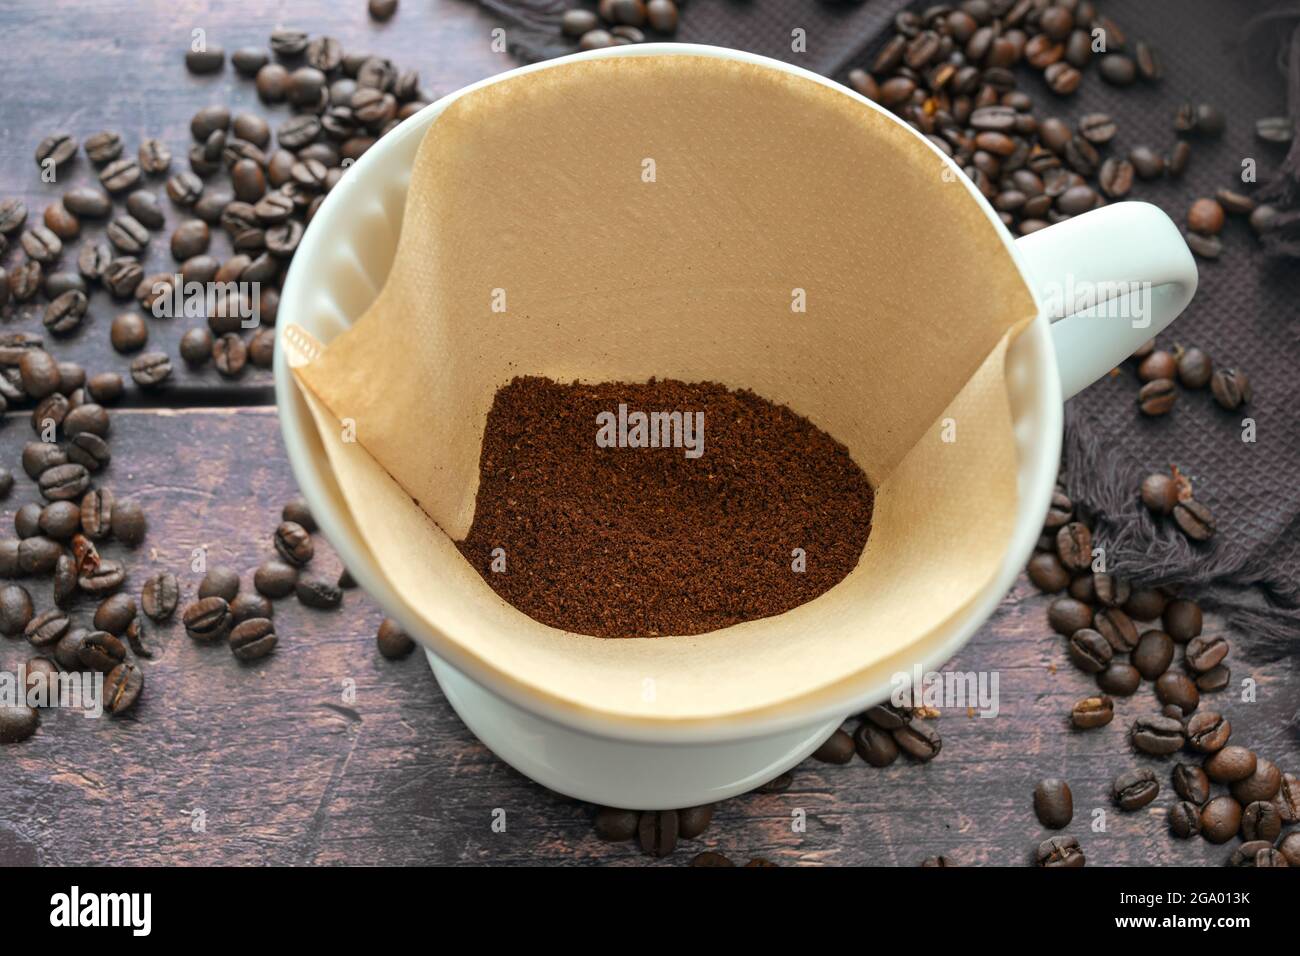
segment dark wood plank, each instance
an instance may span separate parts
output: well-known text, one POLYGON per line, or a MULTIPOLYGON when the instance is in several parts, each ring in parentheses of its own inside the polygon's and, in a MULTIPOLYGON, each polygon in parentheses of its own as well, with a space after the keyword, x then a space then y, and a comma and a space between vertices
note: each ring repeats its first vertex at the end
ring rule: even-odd
MULTIPOLYGON (((437 96, 516 64, 508 54, 492 52, 490 32, 496 21, 465 0, 425 0, 403 4, 396 18, 382 25, 369 18, 366 2, 250 4, 231 0, 178 4, 154 0, 53 0, 7 5, 0 9, 0 33, 5 37, 5 83, 0 86, 0 198, 21 198, 29 208, 29 223, 38 222, 45 208, 73 186, 97 182, 95 169, 82 152, 52 183, 43 183, 33 156, 38 143, 51 132, 67 131, 81 140, 104 129, 120 133, 133 157, 142 137, 162 138, 173 150, 172 172, 188 169, 189 120, 200 107, 217 103, 266 115, 273 128, 291 113, 287 106, 267 107, 258 100, 251 80, 240 77, 230 65, 214 76, 192 76, 182 61, 195 28, 230 52, 242 46, 265 46, 274 27, 291 26, 338 38, 346 49, 385 55, 403 67, 417 69, 427 90, 437 96)), ((127 370, 129 359, 112 351, 107 328, 116 313, 139 308, 95 291, 87 321, 74 337, 52 344, 60 359, 75 361, 95 371, 127 370)), ((177 405, 193 398, 188 392, 213 392, 224 400, 267 402, 271 372, 250 368, 239 380, 225 380, 210 366, 194 372, 177 362, 176 391, 147 400, 177 405)), ((171 229, 185 216, 165 198, 165 176, 149 177, 146 188, 158 194, 169 219, 166 227, 155 234, 145 261, 146 273, 171 271, 175 264, 167 247, 171 229)), ((43 296, 38 302, 0 307, 0 330, 42 331, 43 296)), ((150 345, 175 357, 180 336, 195 320, 150 319, 150 345)), ((76 252, 84 238, 103 241, 103 223, 87 223, 82 238, 70 241, 57 268, 76 270, 76 252)), ((218 228, 210 252, 223 260, 231 254, 228 239, 218 228)), ((15 241, 0 262, 7 268, 24 258, 15 241)), ((224 175, 209 179, 229 187, 224 175)))
MULTIPOLYGON (((144 664, 148 682, 137 713, 126 720, 89 720, 65 712, 46 719, 32 740, 0 749, 0 862, 34 857, 49 863, 523 863, 645 863, 633 845, 604 845, 591 834, 589 808, 533 784, 495 758, 456 720, 419 654, 397 664, 378 657, 372 639, 382 613, 363 593, 350 590, 341 612, 310 611, 290 599, 277 602, 275 618, 282 642, 273 657, 252 666, 238 664, 224 646, 199 647, 175 624, 154 632, 159 657, 144 664), (507 811, 506 833, 490 829, 495 807, 507 811), (193 832, 188 811, 206 812, 206 832, 193 832), (344 700, 345 681, 355 687, 355 700, 344 700)), ((722 803, 706 836, 683 846, 667 863, 680 864, 706 846, 742 859, 761 854, 783 864, 915 864, 928 855, 945 852, 962 864, 1020 864, 1043 833, 1032 813, 1030 793, 1039 777, 1064 774, 1074 789, 1076 813, 1072 828, 1095 863, 1222 863, 1232 848, 1169 838, 1164 815, 1173 798, 1167 776, 1174 761, 1135 756, 1124 736, 1132 716, 1158 710, 1150 688, 1123 702, 1113 725, 1090 733, 1070 732, 1064 717, 1073 701, 1094 691, 1092 680, 1068 664, 1062 641, 1045 626, 1045 599, 1022 579, 992 620, 949 666, 999 674, 1001 714, 989 720, 949 711, 936 721, 945 741, 941 756, 926 766, 903 762, 879 771, 857 760, 843 768, 804 763, 788 793, 744 796, 722 803), (1148 810, 1124 815, 1109 805, 1109 783, 1118 772, 1142 764, 1158 771, 1163 794, 1148 810), (1089 831, 1093 809, 1106 811, 1107 832, 1089 831), (792 813, 807 814, 807 833, 792 832, 792 813)), ((173 569, 192 596, 199 576, 187 570, 193 548, 206 548, 209 562, 237 568, 249 587, 251 570, 270 553, 269 539, 282 503, 296 492, 270 409, 162 411, 125 410, 113 417, 115 460, 101 484, 142 501, 152 522, 147 542, 135 552, 105 551, 128 561, 133 589, 155 569, 173 569)), ((1244 703, 1230 691, 1207 699, 1233 722, 1235 737, 1293 771, 1300 765, 1291 662, 1263 663, 1252 658, 1247 640, 1234 641, 1233 682, 1249 676, 1258 683, 1258 703, 1244 703)), ((25 642, 0 639, 0 668, 11 670, 31 652, 25 642)), ((16 508, 36 494, 22 475, 0 513, 7 528, 16 508)), ((25 423, 11 420, 3 426, 7 450, 24 437, 25 423)), ((322 543, 315 565, 333 575, 339 563, 322 543)), ((48 606, 48 582, 32 585, 38 604, 48 606)))

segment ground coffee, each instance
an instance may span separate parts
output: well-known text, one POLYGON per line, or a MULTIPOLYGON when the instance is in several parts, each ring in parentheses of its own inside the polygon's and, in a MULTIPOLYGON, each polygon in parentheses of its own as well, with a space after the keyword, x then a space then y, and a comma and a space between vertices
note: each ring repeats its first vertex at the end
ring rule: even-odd
POLYGON ((870 532, 874 495, 866 477, 843 445, 796 413, 745 390, 731 391, 719 384, 656 380, 643 384, 559 384, 541 377, 518 378, 497 392, 485 429, 475 516, 460 550, 502 598, 541 623, 584 634, 618 637, 696 634, 781 613, 811 600, 836 584, 855 567, 870 532), (703 430, 667 447, 637 447, 635 412, 681 412, 683 422, 703 421, 703 430), (619 428, 621 404, 628 427, 619 428))

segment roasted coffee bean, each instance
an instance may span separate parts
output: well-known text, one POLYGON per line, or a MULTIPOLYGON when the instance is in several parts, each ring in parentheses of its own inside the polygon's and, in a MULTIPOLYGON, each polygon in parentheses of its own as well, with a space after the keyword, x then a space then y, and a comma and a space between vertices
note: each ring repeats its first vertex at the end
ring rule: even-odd
POLYGON ((1113 660, 1110 664, 1096 676, 1099 689, 1110 695, 1126 697, 1130 696, 1138 690, 1141 682, 1141 676, 1137 669, 1126 662, 1113 660))
POLYGON ((1117 608, 1127 600, 1130 592, 1130 586, 1128 581, 1107 573, 1099 572, 1093 574, 1093 591, 1096 601, 1109 608, 1117 608))
MULTIPOLYGON (((47 297, 51 299, 55 299, 68 292, 79 292, 84 295, 89 293, 89 289, 86 279, 76 272, 66 271, 50 272, 44 279, 44 290, 47 297)), ((65 386, 62 391, 69 393, 76 389, 65 386)))
POLYGON ((17 365, 22 389, 31 399, 40 399, 59 391, 62 384, 62 380, 57 361, 48 352, 38 347, 22 349, 17 365))
POLYGON ((1155 689, 1158 700, 1163 704, 1177 706, 1184 717, 1194 711, 1199 704, 1199 692, 1194 681, 1185 674, 1177 671, 1169 670, 1162 674, 1155 682, 1155 689))
POLYGON ((1203 673, 1222 663, 1229 653, 1229 644, 1223 637, 1215 635, 1199 635, 1189 641, 1185 650, 1185 660, 1189 668, 1198 673, 1203 673))
POLYGON ((284 597, 294 592, 298 575, 297 567, 277 560, 268 560, 257 569, 254 576, 254 585, 257 591, 269 598, 275 599, 284 597))
POLYGON ((869 764, 876 767, 883 767, 891 764, 897 759, 899 752, 898 746, 891 734, 877 727, 872 723, 864 721, 854 733, 854 742, 857 753, 869 764))
POLYGON ((40 262, 33 260, 29 260, 14 265, 8 275, 7 284, 8 292, 15 302, 28 301, 38 293, 42 287, 43 279, 43 269, 40 262))
POLYGON ((906 725, 911 720, 911 713, 907 709, 896 706, 891 703, 883 703, 870 708, 862 715, 868 720, 881 729, 892 731, 906 725))
POLYGON ((1159 784, 1154 772, 1145 768, 1139 768, 1124 773, 1115 778, 1112 788, 1112 796, 1115 803, 1123 810, 1130 811, 1139 809, 1151 803, 1159 793, 1159 784))
POLYGON ((182 222, 172 234, 170 246, 173 257, 179 261, 183 261, 206 251, 210 242, 210 231, 208 225, 200 219, 189 219, 182 222))
POLYGON ((117 635, 122 635, 136 616, 137 610, 135 599, 126 593, 118 593, 107 598, 101 602, 94 615, 93 622, 95 629, 117 635))
POLYGON ((87 397, 101 405, 109 404, 120 398, 124 391, 122 379, 117 373, 109 372, 95 375, 88 378, 86 385, 87 397))
POLYGON ((221 639, 229 632, 232 621, 228 603, 222 598, 213 596, 197 600, 186 607, 182 615, 182 621, 187 633, 191 638, 203 642, 211 642, 221 639))
POLYGON ((1250 776, 1231 784, 1230 789, 1234 798, 1243 804, 1259 801, 1271 801, 1277 794, 1281 785, 1281 773, 1275 764, 1264 758, 1257 758, 1255 770, 1250 776))
POLYGON ((1175 804, 1169 811, 1169 822, 1172 833, 1177 837, 1184 839, 1199 834, 1201 824, 1201 809, 1196 803, 1184 800, 1175 804))
POLYGON ((186 51, 185 58, 186 68, 193 74, 202 75, 220 72, 224 66, 225 56, 223 48, 217 44, 209 43, 204 43, 201 49, 190 49, 186 51))
POLYGON ((107 537, 111 530, 111 523, 114 498, 110 490, 105 489, 89 490, 82 498, 80 504, 82 529, 89 538, 98 540, 107 537))
POLYGON ((675 848, 678 835, 678 820, 676 811, 666 810, 664 811, 647 811, 641 814, 638 827, 640 845, 646 854, 657 857, 663 857, 671 854, 675 848))
POLYGON ((624 842, 637 835, 640 814, 636 811, 604 807, 598 807, 594 819, 594 831, 600 839, 611 842, 624 842))
POLYGON ((1171 637, 1160 630, 1148 630, 1142 634, 1133 653, 1132 662, 1145 679, 1154 680, 1168 669, 1174 654, 1174 643, 1171 637))
POLYGON ((1272 847, 1268 841, 1260 840, 1251 840, 1242 843, 1234 849, 1227 862, 1228 867, 1256 867, 1285 866, 1289 865, 1279 852, 1272 847))
POLYGON ((170 149, 161 140, 153 138, 147 138, 141 141, 138 151, 138 165, 144 173, 154 175, 165 173, 170 166, 172 157, 170 149))
POLYGON ((1085 865, 1085 858, 1075 837, 1069 836, 1056 836, 1040 843, 1036 851, 1036 864, 1041 867, 1054 868, 1077 868, 1085 865))
POLYGON ((156 622, 166 621, 174 614, 179 598, 179 585, 175 575, 170 572, 159 572, 146 581, 141 590, 141 605, 144 612, 150 619, 156 622))
POLYGON ((273 330, 261 327, 253 336, 248 345, 248 357, 254 366, 261 368, 271 368, 273 363, 275 338, 273 330))
POLYGON ((1223 748, 1229 739, 1231 728, 1229 721, 1220 714, 1212 711, 1203 711, 1195 714, 1188 719, 1186 727, 1187 744, 1195 750, 1204 753, 1213 753, 1223 748))
POLYGON ((126 299, 136 295, 144 280, 143 268, 135 257, 123 256, 110 260, 102 275, 103 284, 115 298, 126 299))
POLYGON ((15 199, 0 199, 0 235, 11 235, 21 229, 27 219, 27 208, 21 200, 15 199))
POLYGON ((140 351, 148 342, 148 329, 143 319, 139 314, 133 312, 120 314, 114 318, 110 326, 110 343, 117 352, 124 354, 140 351))
POLYGON ((1228 410, 1233 410, 1251 401, 1251 387, 1246 375, 1235 369, 1228 368, 1215 371, 1210 380, 1211 391, 1216 402, 1222 407, 1228 410))
POLYGON ((1139 407, 1143 414, 1154 416, 1166 414, 1173 409, 1177 396, 1176 387, 1173 381, 1166 379, 1156 379, 1142 386, 1138 396, 1139 407))
POLYGON ((61 256, 63 248, 62 242, 56 234, 42 223, 33 226, 23 233, 20 239, 20 243, 24 251, 30 259, 47 266, 53 263, 61 256))
POLYGON ((170 376, 172 370, 170 360, 166 354, 161 352, 147 352, 134 359, 131 364, 131 375, 136 384, 143 388, 156 388, 162 385, 170 376))
MULTIPOLYGON (((81 245, 78 256, 78 273, 89 282, 102 280, 109 268, 113 258, 111 249, 103 243, 86 242, 81 245)), ((127 295, 134 291, 133 285, 127 295)))
POLYGON ((321 133, 320 119, 311 115, 298 115, 290 118, 278 127, 276 135, 278 143, 282 148, 290 150, 299 150, 315 140, 321 133))
POLYGON ((125 580, 125 573, 122 567, 118 562, 104 559, 99 561, 92 571, 83 570, 78 579, 78 587, 86 594, 97 597, 105 596, 121 587, 125 580))
POLYGON ((1043 74, 1050 90, 1058 96, 1065 96, 1072 95, 1078 88, 1082 80, 1082 75, 1078 69, 1063 61, 1050 64, 1045 70, 1043 74))
POLYGON ((1264 801, 1254 801, 1244 807, 1242 813, 1241 831, 1243 839, 1248 841, 1259 840, 1271 842, 1280 835, 1283 820, 1276 804, 1264 801))
POLYGON ((691 807, 678 810, 678 836, 685 839, 693 839, 701 835, 707 830, 713 815, 713 805, 706 805, 691 807))
POLYGON ((1240 828, 1242 813, 1241 805, 1231 797, 1219 796, 1208 801, 1201 811, 1201 831, 1207 841, 1216 844, 1226 843, 1235 836, 1240 828))
POLYGON ((229 644, 234 655, 240 660, 249 661, 263 658, 272 652, 278 639, 272 621, 266 618, 250 618, 234 626, 229 635, 229 644))
POLYGON ((43 221, 46 228, 61 240, 66 241, 74 239, 80 234, 81 226, 80 222, 76 216, 66 208, 62 202, 57 202, 46 207, 43 216, 43 221))
POLYGON ((1208 355, 1198 348, 1190 348, 1183 351, 1178 357, 1178 379, 1187 388, 1201 388, 1209 383, 1212 371, 1212 363, 1208 355))
POLYGON ((1159 379, 1173 379, 1177 372, 1177 361, 1173 354, 1164 350, 1154 350, 1145 357, 1140 363, 1137 370, 1139 378, 1145 383, 1159 379))
POLYGON ((1099 172, 1099 185, 1107 197, 1117 199, 1128 195, 1132 188, 1135 171, 1134 165, 1127 159, 1111 157, 1102 162, 1099 172))
POLYGON ((239 335, 232 332, 225 334, 214 340, 212 347, 212 356, 215 366, 220 374, 227 377, 235 377, 242 374, 247 365, 247 346, 239 335))
POLYGON ((300 576, 295 585, 295 592, 300 602, 307 606, 319 609, 330 609, 337 608, 342 602, 342 591, 332 582, 323 579, 304 577, 300 576))
POLYGON ((210 359, 212 354, 213 338, 212 334, 206 327, 195 327, 190 329, 182 336, 179 346, 179 354, 186 363, 195 366, 202 365, 210 359))
POLYGON ((1138 146, 1130 151, 1128 158, 1138 177, 1144 180, 1149 180, 1157 178, 1165 172, 1165 160, 1153 150, 1145 146, 1138 146))
POLYGON ((1212 693, 1225 689, 1230 681, 1230 669, 1223 665, 1219 665, 1203 673, 1197 675, 1195 681, 1199 690, 1203 693, 1212 693))
POLYGON ((286 28, 277 28, 270 35, 270 46, 275 55, 285 58, 292 58, 303 55, 308 43, 308 36, 305 32, 286 28))
POLYGON ((97 435, 86 432, 79 435, 68 443, 68 458, 92 473, 104 470, 113 459, 113 453, 109 448, 108 443, 97 435))
POLYGON ((89 299, 84 292, 73 290, 61 294, 46 307, 43 318, 43 325, 55 336, 66 336, 79 328, 86 314, 89 299))
POLYGON ((1065 567, 1072 570, 1082 570, 1089 567, 1092 560, 1092 546, 1091 533, 1085 525, 1078 521, 1067 524, 1058 530, 1056 538, 1058 556, 1065 567))
POLYGON ((1204 505, 1192 499, 1177 502, 1173 514, 1176 523, 1182 532, 1193 541, 1203 542, 1212 537, 1216 529, 1216 524, 1210 510, 1204 505))
POLYGON ((939 754, 942 744, 940 736, 936 730, 923 720, 914 718, 908 723, 892 732, 895 741, 901 749, 920 762, 928 762, 939 754))
POLYGON ((203 182, 198 176, 191 172, 185 171, 172 176, 167 182, 166 191, 172 202, 179 206, 186 207, 193 206, 203 192, 203 182))
POLYGON ((41 532, 40 523, 40 518, 43 512, 42 506, 37 503, 29 503, 20 507, 15 514, 14 523, 15 531, 20 539, 30 538, 35 536, 41 532))
POLYGON ((105 708, 115 716, 131 710, 135 705, 143 688, 144 680, 143 673, 138 666, 130 662, 124 662, 109 672, 104 681, 104 698, 105 708))
POLYGON ((401 628, 395 620, 385 618, 381 623, 377 633, 377 647, 382 656, 389 659, 398 659, 406 656, 415 648, 415 643, 401 628))
POLYGON ((25 637, 34 647, 45 647, 57 643, 67 632, 70 626, 70 620, 64 612, 56 609, 44 612, 28 620, 23 632, 25 637))
POLYGON ((1205 770, 1190 764, 1178 763, 1171 774, 1175 791, 1183 800, 1192 802, 1197 805, 1202 805, 1209 799, 1210 789, 1210 780, 1205 770))
POLYGON ((846 764, 851 761, 854 751, 854 743, 849 734, 841 729, 837 729, 812 755, 813 759, 826 763, 837 764, 846 764))
POLYGON ((1047 593, 1057 592, 1065 588, 1070 582, 1069 572, 1065 568, 1055 554, 1051 552, 1042 552, 1035 555, 1030 561, 1027 568, 1027 573, 1031 581, 1041 590, 1047 593))
POLYGON ((1142 752, 1155 755, 1165 755, 1174 753, 1181 749, 1185 742, 1183 727, 1178 720, 1156 715, 1154 716, 1140 716, 1134 720, 1130 735, 1134 746, 1142 752))
POLYGON ((1040 822, 1046 827, 1053 829, 1062 829, 1070 824, 1073 814, 1072 794, 1068 783, 1058 778, 1046 778, 1037 784, 1033 794, 1034 808, 1040 822))
POLYGON ((1164 631, 1176 642, 1185 644, 1201 634, 1203 621, 1201 609, 1195 602, 1184 599, 1178 599, 1168 603, 1163 612, 1164 631))
POLYGON ((95 630, 87 634, 83 639, 79 649, 80 662, 83 667, 93 671, 104 673, 110 672, 126 658, 126 645, 113 634, 100 630, 95 630))
POLYGON ((1068 646, 1069 655, 1073 663, 1080 669, 1088 673, 1096 674, 1104 670, 1110 662, 1113 655, 1113 650, 1109 642, 1097 631, 1090 629, 1081 629, 1071 636, 1068 646))
POLYGON ((116 500, 113 505, 111 521, 112 534, 121 544, 133 548, 143 542, 147 528, 147 522, 142 508, 135 500, 126 498, 116 500))
POLYGON ((1079 630, 1090 627, 1094 613, 1088 605, 1074 598, 1057 598, 1049 604, 1048 613, 1049 622, 1053 629, 1062 635, 1069 636, 1079 630))
POLYGON ((33 605, 28 591, 23 587, 11 584, 0 589, 0 632, 7 637, 14 637, 22 634, 33 616, 33 605))
POLYGON ((1194 232, 1203 235, 1216 235, 1221 231, 1225 220, 1224 210, 1216 200, 1203 198, 1195 201, 1190 208, 1187 218, 1188 228, 1194 232))
POLYGON ((284 521, 277 527, 272 541, 276 550, 286 562, 300 568, 310 562, 314 553, 313 543, 309 533, 301 525, 291 521, 284 521))
POLYGON ((49 167, 61 167, 74 158, 79 146, 78 141, 68 133, 56 133, 46 137, 38 144, 35 155, 36 164, 43 169, 49 167))
POLYGON ((239 573, 228 567, 218 566, 209 569, 200 583, 197 594, 200 599, 215 596, 220 597, 229 602, 234 600, 240 589, 240 578, 239 573))
POLYGON ((18 743, 32 736, 39 723, 39 718, 36 710, 23 704, 0 703, 0 744, 18 743))
POLYGON ((39 510, 39 530, 47 536, 55 540, 62 541, 69 539, 80 530, 80 510, 78 504, 68 501, 56 501, 39 510))
POLYGON ((102 165, 116 159, 121 155, 123 147, 122 140, 119 134, 109 131, 105 131, 89 136, 83 145, 87 156, 95 165, 102 165))
POLYGON ((89 486, 89 474, 83 466, 72 463, 55 466, 44 471, 38 480, 38 485, 42 495, 49 501, 79 499, 89 486))
POLYGON ((229 601, 232 619, 235 624, 254 618, 273 618, 273 606, 270 600, 259 594, 246 592, 241 592, 229 601))
POLYGON ((1208 236, 1198 233, 1191 232, 1186 235, 1185 239, 1188 246, 1197 256, 1207 259, 1217 259, 1221 255, 1223 247, 1222 242, 1217 236, 1208 236))
POLYGON ((1139 638, 1136 626, 1125 612, 1118 608, 1109 607, 1098 609, 1093 619, 1093 629, 1102 634, 1116 653, 1127 653, 1132 651, 1138 646, 1139 638))
POLYGON ((141 182, 142 174, 139 164, 136 159, 128 157, 115 160, 107 165, 100 171, 99 178, 101 185, 110 193, 115 195, 127 192, 137 187, 141 182))

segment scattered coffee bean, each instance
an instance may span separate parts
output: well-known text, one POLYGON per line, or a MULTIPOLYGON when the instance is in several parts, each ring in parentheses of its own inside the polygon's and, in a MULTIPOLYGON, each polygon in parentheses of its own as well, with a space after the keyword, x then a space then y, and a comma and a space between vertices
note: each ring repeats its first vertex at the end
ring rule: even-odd
POLYGON ((1151 803, 1159 792, 1159 783, 1154 773, 1146 767, 1124 772, 1116 778, 1112 787, 1112 796, 1117 806, 1126 811, 1137 810, 1151 803))
POLYGON ((234 655, 240 660, 249 661, 262 658, 271 653, 278 641, 272 621, 266 618, 250 618, 235 625, 229 634, 229 644, 234 655))
POLYGON ((1072 794, 1068 783, 1058 778, 1048 778, 1038 782, 1033 794, 1035 811, 1041 823, 1050 829, 1062 829, 1070 824, 1073 814, 1072 794))
POLYGON ((1209 800, 1201 810, 1201 832, 1207 841, 1216 844, 1226 843, 1236 835, 1240 827, 1242 814, 1241 805, 1233 798, 1226 796, 1220 796, 1209 800))

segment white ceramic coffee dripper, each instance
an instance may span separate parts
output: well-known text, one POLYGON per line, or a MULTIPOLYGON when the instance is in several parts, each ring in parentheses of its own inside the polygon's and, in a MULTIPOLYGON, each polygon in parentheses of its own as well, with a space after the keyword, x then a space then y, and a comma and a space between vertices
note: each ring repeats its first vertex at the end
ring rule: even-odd
MULTIPOLYGON (((360 534, 337 484, 308 408, 294 383, 283 348, 277 348, 275 373, 282 428, 294 472, 320 526, 358 582, 424 646, 436 678, 457 713, 482 741, 516 769, 554 790, 604 805, 649 809, 682 807, 715 801, 756 787, 806 757, 849 715, 888 697, 900 662, 892 659, 835 687, 765 715, 730 721, 619 721, 562 705, 511 681, 422 624, 406 607, 382 574, 360 534)), ((949 659, 993 611, 1032 552, 1054 486, 1061 446, 1062 401, 1107 372, 1172 321, 1190 301, 1198 281, 1194 262, 1175 226, 1158 208, 1137 202, 1112 205, 1015 241, 954 165, 951 172, 978 199, 1039 302, 1039 315, 1013 343, 1007 355, 1006 373, 1018 455, 1019 509, 1016 526, 998 573, 964 612, 933 636, 907 665, 931 669, 949 659), (1073 311, 1075 292, 1112 300, 1104 307, 1137 317, 1133 322, 1095 321, 1096 309, 1073 311)), ((278 320, 281 329, 296 324, 324 342, 361 316, 380 290, 397 244, 410 171, 423 134, 449 103, 466 91, 577 59, 665 55, 727 58, 795 74, 860 101, 921 138, 886 112, 836 83, 778 61, 727 49, 667 44, 650 44, 593 51, 511 71, 445 97, 419 113, 368 151, 322 205, 302 242, 283 289, 278 320), (326 250, 336 257, 342 245, 369 284, 325 266, 326 250)))

